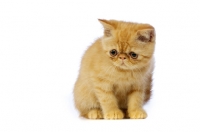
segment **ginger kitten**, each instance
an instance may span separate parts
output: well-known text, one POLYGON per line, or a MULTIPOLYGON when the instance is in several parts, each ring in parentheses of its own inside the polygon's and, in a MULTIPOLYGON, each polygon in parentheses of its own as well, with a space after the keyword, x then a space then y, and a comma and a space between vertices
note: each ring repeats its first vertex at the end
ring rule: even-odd
POLYGON ((87 50, 84 55, 82 59, 79 75, 74 87, 74 99, 76 108, 79 110, 81 116, 91 119, 120 119, 125 118, 139 119, 143 119, 147 117, 146 111, 142 108, 144 103, 149 100, 151 93, 152 73, 154 66, 154 61, 153 56, 155 44, 155 32, 154 27, 148 24, 143 24, 120 21, 112 20, 106 20, 98 19, 104 28, 104 36, 96 40, 87 50))

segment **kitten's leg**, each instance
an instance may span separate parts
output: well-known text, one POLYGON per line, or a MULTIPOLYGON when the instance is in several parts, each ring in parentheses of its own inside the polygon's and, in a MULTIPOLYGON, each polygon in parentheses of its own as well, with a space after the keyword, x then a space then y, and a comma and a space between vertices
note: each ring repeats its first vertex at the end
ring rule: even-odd
POLYGON ((142 90, 134 90, 136 91, 131 91, 133 92, 129 93, 128 98, 128 116, 133 119, 143 119, 147 117, 147 115, 145 111, 142 107, 144 99, 144 91, 142 90))
POLYGON ((118 108, 118 103, 116 98, 113 92, 112 91, 112 86, 108 84, 105 82, 101 82, 99 86, 96 85, 95 90, 96 95, 100 103, 101 107, 103 111, 104 118, 107 119, 122 119, 124 116, 123 112, 118 108))
POLYGON ((75 106, 78 110, 80 112, 80 116, 82 116, 86 118, 93 119, 99 119, 103 118, 102 112, 100 108, 100 104, 97 99, 95 94, 91 89, 91 85, 88 83, 83 83, 78 80, 75 85, 74 90, 74 98, 75 106))

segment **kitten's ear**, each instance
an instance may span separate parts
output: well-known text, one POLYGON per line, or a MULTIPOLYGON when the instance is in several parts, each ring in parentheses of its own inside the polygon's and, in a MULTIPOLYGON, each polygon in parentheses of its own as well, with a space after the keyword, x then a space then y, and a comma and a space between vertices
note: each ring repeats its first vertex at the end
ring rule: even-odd
POLYGON ((139 40, 141 42, 153 42, 155 39, 155 31, 152 27, 152 29, 143 29, 138 31, 137 34, 137 40, 139 40))
POLYGON ((108 37, 112 36, 111 32, 114 28, 112 25, 112 23, 110 21, 102 19, 98 19, 101 24, 103 25, 104 29, 104 34, 107 38, 108 37))

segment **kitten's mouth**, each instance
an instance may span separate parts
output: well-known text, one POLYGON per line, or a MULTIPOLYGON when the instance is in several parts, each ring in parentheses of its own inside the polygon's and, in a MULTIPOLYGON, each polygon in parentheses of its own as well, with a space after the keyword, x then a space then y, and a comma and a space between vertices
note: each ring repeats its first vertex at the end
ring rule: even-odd
POLYGON ((121 66, 126 66, 124 62, 123 63, 122 61, 121 66))
POLYGON ((121 69, 129 69, 127 65, 123 62, 121 62, 115 65, 121 69))
POLYGON ((122 64, 118 65, 119 68, 125 70, 129 70, 129 67, 124 63, 120 63, 122 64))

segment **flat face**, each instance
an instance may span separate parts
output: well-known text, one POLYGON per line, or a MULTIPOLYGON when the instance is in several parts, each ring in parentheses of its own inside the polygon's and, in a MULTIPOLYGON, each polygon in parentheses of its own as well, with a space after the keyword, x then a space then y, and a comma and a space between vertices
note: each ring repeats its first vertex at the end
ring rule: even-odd
POLYGON ((152 57, 154 51, 155 43, 155 36, 154 29, 152 26, 145 24, 139 24, 123 22, 114 21, 109 23, 112 27, 113 24, 113 29, 107 30, 106 29, 107 36, 105 35, 102 40, 103 48, 108 56, 112 61, 112 62, 115 66, 120 68, 123 69, 134 69, 142 67, 150 61, 152 57))

